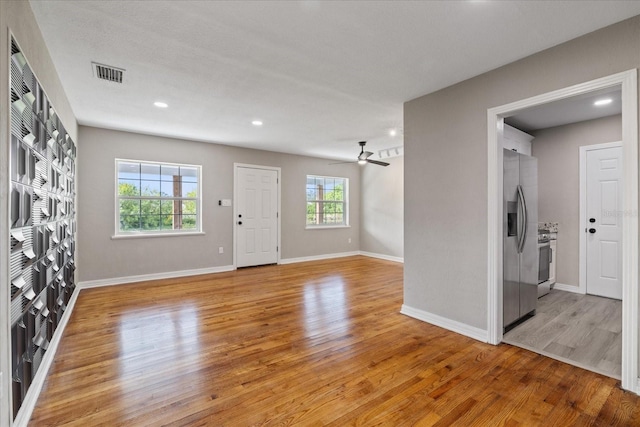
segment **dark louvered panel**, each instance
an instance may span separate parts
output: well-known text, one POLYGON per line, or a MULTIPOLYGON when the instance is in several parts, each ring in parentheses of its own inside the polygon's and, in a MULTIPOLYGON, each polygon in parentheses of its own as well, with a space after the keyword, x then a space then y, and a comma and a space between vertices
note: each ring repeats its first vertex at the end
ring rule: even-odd
POLYGON ((75 223, 75 144, 69 136, 15 40, 11 41, 11 57, 10 101, 11 107, 10 170, 10 237, 5 246, 10 257, 10 306, 13 404, 13 416, 15 417, 39 368, 74 289, 74 270, 75 227, 69 226, 75 223))

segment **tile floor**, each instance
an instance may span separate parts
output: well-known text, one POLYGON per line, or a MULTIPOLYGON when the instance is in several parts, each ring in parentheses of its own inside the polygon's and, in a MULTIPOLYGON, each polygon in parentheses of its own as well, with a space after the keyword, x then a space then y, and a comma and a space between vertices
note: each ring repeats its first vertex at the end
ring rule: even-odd
POLYGON ((621 301, 590 295, 584 295, 555 290, 538 299, 538 308, 535 316, 522 323, 504 335, 503 341, 557 359, 612 377, 620 379, 621 371, 621 301))

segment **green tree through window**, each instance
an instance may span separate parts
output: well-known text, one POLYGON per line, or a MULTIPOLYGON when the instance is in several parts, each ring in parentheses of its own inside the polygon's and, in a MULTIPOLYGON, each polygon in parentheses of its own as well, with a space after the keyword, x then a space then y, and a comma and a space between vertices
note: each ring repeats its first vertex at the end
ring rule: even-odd
POLYGON ((307 176, 307 215, 306 224, 309 226, 323 226, 348 225, 346 205, 348 180, 346 178, 307 176))
POLYGON ((118 205, 119 233, 138 232, 198 231, 199 203, 198 196, 199 166, 169 165, 141 162, 117 161, 118 175, 118 205))

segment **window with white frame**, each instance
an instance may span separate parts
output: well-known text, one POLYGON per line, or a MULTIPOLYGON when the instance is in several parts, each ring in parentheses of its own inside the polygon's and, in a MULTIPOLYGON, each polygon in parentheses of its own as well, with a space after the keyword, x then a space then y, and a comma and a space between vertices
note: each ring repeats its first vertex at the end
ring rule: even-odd
POLYGON ((201 228, 200 178, 201 166, 116 159, 116 203, 117 227, 116 234, 122 235, 148 233, 146 234, 167 233, 200 232, 201 228))
POLYGON ((339 177, 328 177, 308 175, 306 185, 306 223, 307 227, 317 227, 348 226, 348 208, 347 204, 348 196, 348 179, 339 177))

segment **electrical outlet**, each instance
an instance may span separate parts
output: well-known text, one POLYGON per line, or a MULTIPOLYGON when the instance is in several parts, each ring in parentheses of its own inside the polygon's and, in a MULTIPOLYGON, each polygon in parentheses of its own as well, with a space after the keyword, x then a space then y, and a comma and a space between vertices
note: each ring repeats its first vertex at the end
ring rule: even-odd
POLYGON ((224 251, 223 247, 219 247, 219 254, 223 254, 224 252, 224 251))
POLYGON ((348 238, 348 243, 351 243, 352 239, 350 238, 348 238))

